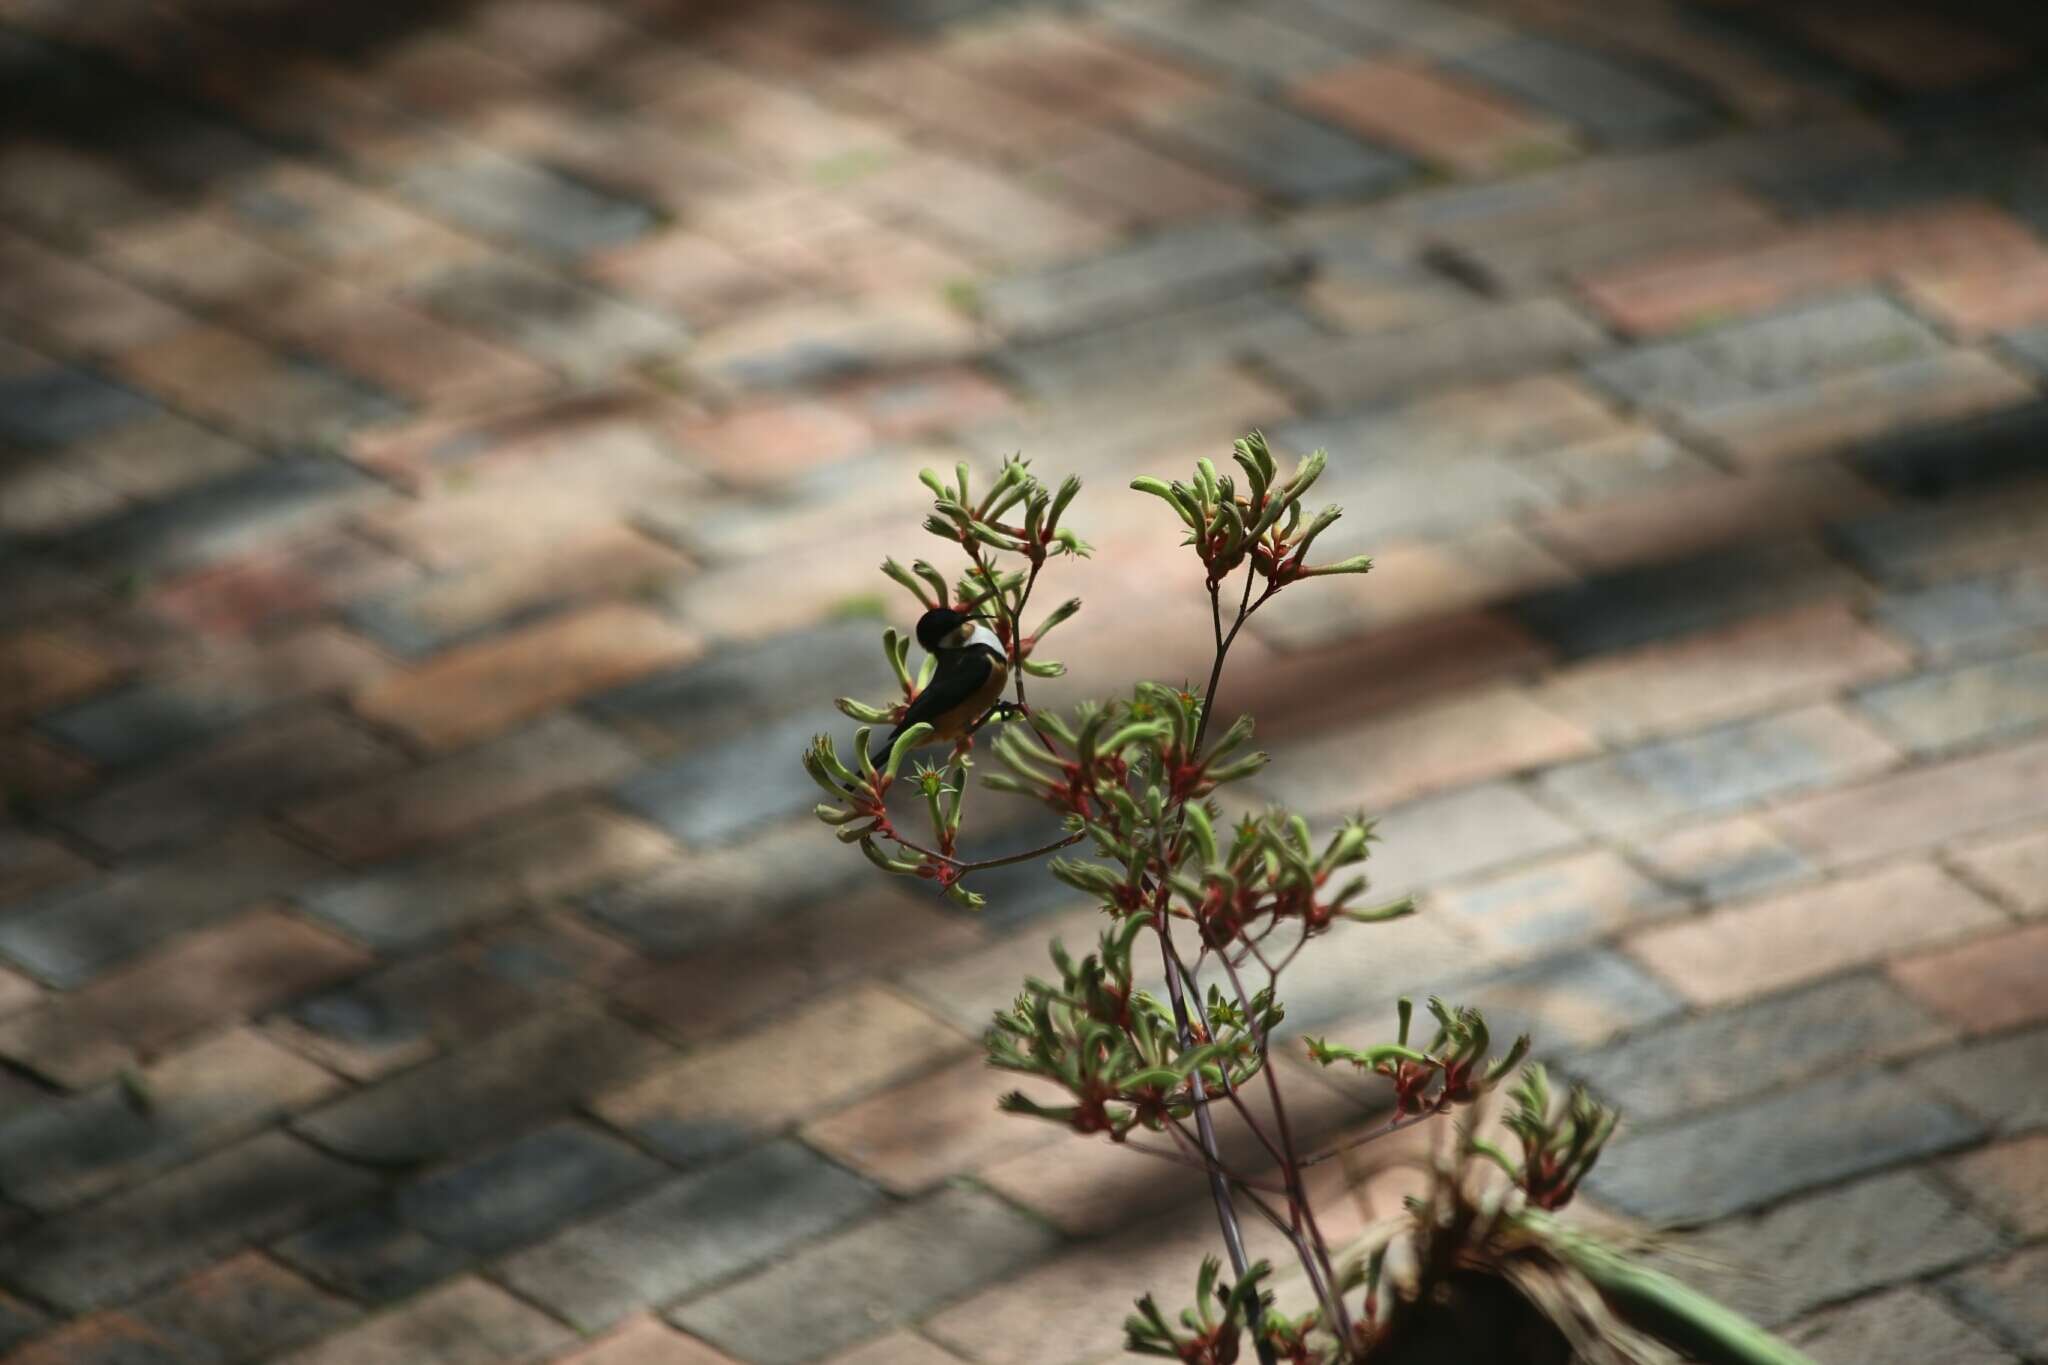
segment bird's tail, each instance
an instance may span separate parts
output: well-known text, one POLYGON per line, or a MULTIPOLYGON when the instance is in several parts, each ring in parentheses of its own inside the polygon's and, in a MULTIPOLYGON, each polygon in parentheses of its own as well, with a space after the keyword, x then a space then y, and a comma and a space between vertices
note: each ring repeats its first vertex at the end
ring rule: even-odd
POLYGON ((869 756, 870 764, 879 769, 885 766, 896 741, 903 733, 906 727, 899 725, 869 756))

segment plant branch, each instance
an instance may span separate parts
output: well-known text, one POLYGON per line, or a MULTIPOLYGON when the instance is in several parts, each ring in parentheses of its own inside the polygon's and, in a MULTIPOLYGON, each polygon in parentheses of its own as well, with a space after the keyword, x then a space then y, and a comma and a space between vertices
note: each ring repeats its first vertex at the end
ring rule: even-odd
POLYGON ((963 860, 925 847, 891 830, 886 837, 903 847, 937 861, 949 864, 962 873, 1029 861, 1045 856, 1072 845, 1085 837, 1085 831, 1078 831, 1048 845, 1010 855, 984 860, 963 860))
POLYGON ((1362 1136, 1341 1141, 1303 1159, 1299 1164, 1304 1168, 1315 1165, 1352 1150, 1379 1140, 1395 1132, 1415 1125, 1436 1116, 1436 1110, 1426 1110, 1405 1116, 1397 1115, 1386 1124, 1362 1136))

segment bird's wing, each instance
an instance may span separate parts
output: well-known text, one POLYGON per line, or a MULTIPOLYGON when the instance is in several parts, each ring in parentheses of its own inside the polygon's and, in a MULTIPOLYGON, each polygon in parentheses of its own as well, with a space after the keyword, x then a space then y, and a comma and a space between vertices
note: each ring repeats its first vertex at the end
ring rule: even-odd
POLYGON ((898 730, 946 714, 968 701, 987 680, 994 665, 990 655, 977 650, 957 655, 936 671, 931 683, 909 706, 898 730))

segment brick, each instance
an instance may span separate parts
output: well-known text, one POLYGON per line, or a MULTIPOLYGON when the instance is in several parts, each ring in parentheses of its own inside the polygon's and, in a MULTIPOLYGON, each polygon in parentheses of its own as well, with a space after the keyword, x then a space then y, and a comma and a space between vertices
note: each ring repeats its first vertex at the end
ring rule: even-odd
POLYGON ((314 626, 261 644, 236 641, 203 647, 171 670, 45 716, 38 728, 98 762, 115 765, 140 762, 190 742, 221 733, 277 704, 301 700, 363 683, 390 667, 386 658, 357 638, 333 626, 314 626))
POLYGON ((788 292, 786 282, 741 254, 706 237, 680 229, 654 235, 598 253, 586 267, 595 278, 626 297, 644 297, 697 325, 727 317, 788 292))
POLYGON ((988 1282, 1016 1272, 1052 1250, 1054 1233, 983 1192, 950 1188, 807 1247, 773 1267, 693 1301, 670 1314, 678 1324, 724 1348, 767 1365, 789 1365, 817 1359, 893 1323, 911 1319, 988 1282))
POLYGON ((1202 93, 1203 78, 1179 65, 1152 57, 1136 44, 1122 39, 1111 26, 1089 22, 1075 23, 1060 15, 1024 15, 1009 22, 956 27, 944 40, 946 55, 964 71, 1027 95, 1048 106, 1094 121, 1113 123, 1174 105, 1202 93))
POLYGON ((2014 1076, 2037 1075, 2048 1056, 2048 1030, 2038 1029, 1974 1042, 1957 1049, 1924 1058, 1905 1073, 1909 1082, 1949 1098, 1967 1110, 1991 1121, 2000 1133, 2014 1133, 2048 1124, 2048 1096, 2043 1096, 2036 1087, 2014 1086, 2011 1082, 2014 1076))
POLYGON ((1587 572, 1625 570, 1646 562, 1670 561, 1692 553, 1711 552, 1733 542, 1808 535, 1839 519, 1867 512, 1880 503, 1868 484, 1834 464, 1808 464, 1739 473, 1732 477, 1704 476, 1687 484, 1679 497, 1671 489, 1654 487, 1634 494, 1552 512, 1536 520, 1531 530, 1587 572))
POLYGON ((1841 7, 1825 7, 1790 17, 1793 25, 1809 39, 1854 68, 1908 91, 1944 90, 1975 83, 2015 69, 2017 56, 2004 41, 1968 21, 1904 8, 1891 8, 1864 15, 1841 7))
POLYGON ((1833 530, 1846 555, 1867 572, 1886 583, 1913 585, 2024 566, 2034 558, 2031 550, 2048 521, 2048 499, 2025 487, 2008 485, 1994 495, 1958 496, 1935 504, 1862 519, 1833 530))
POLYGON ((101 846, 122 853, 190 841, 251 810, 309 792, 388 774, 404 763, 399 749, 329 710, 298 710, 253 723, 191 754, 109 786, 57 817, 66 827, 101 846))
POLYGON ((1110 7, 1110 21, 1143 43, 1198 67, 1205 67, 1241 81, 1283 81, 1320 72, 1343 60, 1347 54, 1323 37, 1256 10, 1189 4, 1128 3, 1110 7))
POLYGON ((1994 1032, 2048 1018, 2048 1005, 2039 986, 2048 967, 2048 925, 2035 925, 1891 963, 1891 976, 1902 988, 1968 1033, 1994 1032))
POLYGON ((220 1021, 258 1016, 272 1006, 369 965, 368 955, 275 909, 261 908, 178 938, 158 952, 105 975, 80 990, 53 1001, 50 1008, 70 1012, 121 1038, 128 1045, 151 1053, 220 1021))
POLYGON ((579 377, 597 377, 626 365, 678 352, 689 338, 680 323, 508 257, 480 263, 458 264, 421 278, 407 289, 405 299, 460 327, 470 329, 579 377))
POLYGON ((2038 1355, 2048 1340, 2048 1313, 2037 1291, 2043 1273, 2048 1271, 2048 1248, 2036 1247, 2014 1253, 2000 1261, 1982 1265, 1953 1276, 1946 1284, 1950 1297, 1972 1316, 1991 1325, 2003 1337, 2018 1344, 2026 1356, 2038 1355))
POLYGON ((1445 77, 1423 63, 1398 58, 1370 58, 1319 72, 1292 87, 1291 97, 1305 108, 1366 137, 1467 175, 1484 175, 1508 170, 1534 156, 1569 156, 1572 144, 1564 127, 1552 120, 1535 118, 1484 91, 1445 77))
POLYGON ((93 864, 56 841, 17 830, 0 830, 0 904, 11 902, 58 885, 78 880, 92 872, 93 864))
POLYGON ((1728 1010, 1696 1016, 1654 1031, 1639 1033, 1567 1061, 1566 1068, 1604 1095, 1624 1103, 1633 1122, 1652 1124, 1856 1066, 1921 1051, 1952 1035, 1946 1023, 1878 977, 1855 976, 1772 997, 1728 1010))
POLYGON ((322 1291, 258 1253, 250 1252, 231 1258, 134 1307, 131 1315, 174 1348, 197 1360, 232 1362, 257 1359, 339 1329, 361 1316, 357 1307, 322 1291))
POLYGON ((938 153, 913 153, 853 182, 843 193, 862 212, 884 220, 900 219, 977 260, 999 267, 1021 267, 1100 250, 1108 245, 1112 235, 1103 219, 1033 192, 1018 181, 966 160, 938 153))
POLYGON ((2048 815, 2048 744, 2034 742, 1911 769, 1837 791, 1821 793, 1779 806, 1772 819, 1798 846, 1833 865, 1924 847, 1955 837, 2019 825, 2048 815))
POLYGON ((1823 1304, 1927 1275, 1996 1250, 1999 1236, 1985 1221, 1961 1209, 1921 1172, 1903 1171, 1860 1180, 1843 1187, 1797 1198, 1757 1215, 1731 1220, 1685 1237, 1652 1261, 1763 1326, 1775 1328, 1823 1304), (1788 1266, 1801 1267, 1797 1275, 1783 1273, 1788 1266))
POLYGON ((398 196, 429 212, 484 235, 505 239, 553 257, 574 258, 637 238, 655 226, 654 214, 647 208, 601 192, 539 166, 483 150, 467 150, 450 160, 419 162, 392 185, 398 196))
POLYGON ((1977 1124, 1943 1103, 1921 1097, 1887 1074, 1865 1073, 1832 1078, 1796 1091, 1723 1109, 1674 1126, 1626 1135, 1609 1148, 1585 1187, 1594 1198, 1633 1217, 1681 1224, 1722 1218, 1796 1192, 1966 1144, 1981 1132, 1977 1124))
MULTIPOLYGON (((1474 267, 1507 293, 1556 286, 1560 280, 1588 280, 1614 263, 1681 254, 1689 250, 1730 249, 1733 245, 1775 236, 1782 231, 1779 218, 1754 196, 1721 185, 1682 183, 1666 186, 1649 202, 1611 202, 1603 195, 1537 218, 1518 231, 1500 230, 1520 225, 1511 214, 1505 223, 1477 223, 1461 231, 1456 224, 1448 234, 1457 260, 1474 267)), ((1606 295, 1593 294, 1594 302, 1612 315, 1606 295)))
POLYGON ((517 908, 638 876, 665 862, 675 849, 646 826, 592 806, 570 806, 564 810, 544 810, 501 829, 487 829, 452 848, 312 888, 300 898, 308 912, 375 948, 405 950, 507 915, 517 908))
POLYGON ((636 1317, 627 1320, 626 1324, 580 1351, 563 1358, 561 1365, 735 1365, 731 1358, 651 1317, 636 1317))
POLYGON ((1176 107, 1157 117, 1154 132, 1162 141, 1271 197, 1299 201, 1381 194, 1393 190, 1409 177, 1410 165, 1397 155, 1359 143, 1320 123, 1274 105, 1260 103, 1243 96, 1222 93, 1199 103, 1176 107))
POLYGON ((1463 286, 1422 265, 1368 251, 1331 251, 1319 256, 1315 273, 1302 289, 1303 302, 1317 316, 1344 333, 1366 333, 1442 320, 1477 303, 1476 296, 1463 286))
POLYGON ((694 1174, 677 1177, 615 1211, 583 1223, 505 1261, 498 1272, 506 1284, 586 1332, 597 1331, 646 1306, 666 1303, 727 1279, 875 1208, 881 1197, 868 1185, 794 1143, 773 1143, 694 1174))
POLYGON ((154 405, 129 389, 110 384, 84 371, 52 366, 37 368, 25 374, 0 374, 0 437, 23 447, 59 446, 88 439, 148 414, 154 405))
POLYGON ((1432 909, 1456 917, 1495 950, 1509 956, 1527 956, 1584 943, 1620 929, 1667 916, 1681 908, 1681 902, 1664 888, 1646 878, 1609 850, 1595 850, 1549 859, 1526 868, 1434 891, 1429 898, 1432 909))
MULTIPOLYGON (((1354 1014, 1370 1002, 1383 1009, 1402 994, 1424 999, 1484 970, 1489 955, 1468 926, 1442 914, 1421 914, 1384 925, 1346 925, 1297 959, 1286 976, 1287 1027, 1320 1029, 1332 1018, 1354 1014)), ((1378 905, 1394 897, 1398 888, 1377 877, 1367 901, 1378 905)))
MULTIPOLYGON (((976 1035, 987 1028, 991 1014, 1012 1004, 1025 976, 1048 972, 1047 941, 1057 939, 1083 955, 1095 948, 1101 931, 1108 926, 1100 910, 1078 892, 1045 890, 1048 905, 1031 922, 1030 928, 1002 935, 972 951, 953 953, 930 963, 908 963, 899 975, 904 987, 925 1006, 949 1020, 964 1033, 976 1035)), ((1156 953, 1138 956, 1136 971, 1146 989, 1164 989, 1156 953)))
POLYGON ((307 442, 338 443, 357 428, 394 417, 399 408, 393 399, 324 367, 288 357, 232 332, 199 323, 122 354, 114 367, 122 377, 168 399, 189 412, 255 441, 281 445, 307 442))
POLYGON ((832 1365, 952 1365, 960 1359, 922 1338, 903 1331, 880 1338, 866 1345, 831 1357, 832 1365))
POLYGON ((682 1063, 601 1096, 594 1107, 602 1117, 674 1161, 695 1162, 722 1153, 761 1133, 859 1096, 887 1082, 967 1050, 965 1040, 921 1010, 870 983, 820 1001, 740 1038, 695 1051, 682 1063))
POLYGON ((1527 35, 1457 53, 1450 64, 1536 107, 1572 122, 1603 142, 1623 146, 1656 142, 1702 132, 1715 118, 1706 105, 1666 85, 1655 84, 1637 72, 1583 48, 1527 35))
POLYGON ((406 1303, 397 1309, 282 1359, 280 1365, 366 1365, 403 1359, 425 1365, 487 1365, 491 1362, 536 1360, 573 1342, 573 1334, 542 1313, 482 1280, 464 1278, 406 1303))
POLYGON ((1886 732, 1898 736, 1915 754, 1936 755, 1961 747, 2022 734, 2048 719, 2048 653, 2033 653, 1928 672, 1862 689, 1855 700, 1886 732))
POLYGON ((11 1197, 44 1212, 68 1207, 202 1154, 330 1093, 337 1084, 329 1074, 246 1031, 235 1031, 163 1060, 141 1073, 141 1085, 149 1097, 147 1112, 140 1110, 119 1087, 111 1085, 21 1111, 0 1128, 0 1180, 11 1197))
POLYGON ((1901 444, 1924 432, 1930 440, 1943 441, 1949 424, 2021 408, 2035 400, 2035 389, 2009 369, 1980 353, 1956 351, 1830 376, 1809 387, 1730 399, 1688 411, 1684 426, 1697 439, 1744 465, 1764 465, 1816 455, 1880 439, 1901 444))
POLYGON ((581 1004, 535 1015, 480 1042, 356 1092, 299 1120, 298 1128, 322 1146, 374 1164, 396 1164, 438 1157, 487 1135, 501 1132, 643 1073, 660 1062, 670 1051, 652 1038, 581 1004))
POLYGON ((1902 281, 1909 299, 1964 339, 2025 328, 2048 321, 2048 259, 2021 260, 1979 262, 1956 260, 1906 270, 1902 281))
POLYGON ((1848 608, 1836 602, 1822 602, 1579 663, 1552 674, 1533 690, 1535 701, 1605 740, 1627 742, 1749 712, 1824 697, 1842 688, 1906 670, 1911 662, 1905 652, 1862 624, 1848 608))
POLYGON ((536 1003, 535 993, 519 983, 484 969, 464 953, 453 950, 403 961, 300 1002, 268 1023, 274 1036, 332 1069, 358 1080, 371 1080, 451 1047, 493 1035, 532 1013, 536 1003))
POLYGON ((1509 783, 1489 783, 1415 801, 1385 813, 1376 823, 1380 841, 1370 867, 1376 894, 1390 897, 1575 844, 1582 838, 1577 831, 1509 783))
POLYGON ((374 1304, 410 1297, 427 1286, 452 1276, 468 1265, 468 1254, 435 1242, 406 1227, 380 1205, 345 1212, 274 1244, 270 1249, 274 1256, 317 1280, 359 1300, 374 1304))
MULTIPOLYGON (((1675 994, 1620 953, 1600 948, 1575 951, 1452 984, 1449 997, 1482 1010, 1497 1038, 1529 1033, 1543 1054, 1590 1048, 1618 1035, 1654 1025, 1679 1013, 1684 1006, 1675 994)), ((1349 1037, 1383 1036, 1389 1015, 1383 1002, 1376 1013, 1365 1014, 1349 1037)))
POLYGON ((397 1205, 401 1218, 434 1238, 481 1256, 499 1253, 547 1234, 584 1212, 653 1182, 666 1168, 624 1144, 581 1125, 566 1122, 552 1125, 497 1149, 421 1179, 399 1192, 397 1205))
POLYGON ((1097 131, 1079 135, 1071 144, 1034 166, 1028 182, 1036 187, 1088 205, 1098 214, 1109 211, 1123 215, 1132 226, 1165 226, 1208 217, 1219 217, 1242 211, 1251 201, 1251 195, 1239 185, 1113 132, 1097 131))
POLYGON ((1433 387, 1513 378, 1592 357, 1609 346, 1605 334, 1558 298, 1537 297, 1466 310, 1448 318, 1337 341, 1322 341, 1261 353, 1263 359, 1322 402, 1333 405, 1354 405, 1411 394, 1433 387))
POLYGON ((1984 842, 1952 852, 1951 859, 1978 887, 1985 888, 2023 916, 2038 918, 2048 915, 2048 830, 2035 830, 1984 842))
POLYGON ((1697 920, 1650 928, 1633 938, 1629 949, 1696 1002, 1715 1003, 1736 1000, 2000 924, 2003 918, 1953 878, 1925 864, 1904 864, 1779 894, 1697 920))
POLYGON ((1893 761, 1893 750, 1843 712, 1831 707, 1812 707, 1644 745, 1612 756, 1589 759, 1550 770, 1539 780, 1542 788, 1597 829, 1616 834, 1640 830, 1677 817, 1734 808, 1800 789, 1832 784, 1880 770, 1893 761))
POLYGON ((1016 1088, 1013 1077, 995 1072, 978 1056, 891 1089, 808 1124, 801 1132, 806 1142, 899 1194, 918 1194, 947 1178, 1036 1148, 1061 1135, 1052 1125, 1023 1121, 997 1110, 997 1097, 1016 1088))
POLYGON ((172 936, 213 923, 258 900, 291 891, 323 873, 329 866, 321 859, 266 832, 245 829, 194 850, 46 892, 13 910, 0 924, 0 949, 41 977, 72 987, 172 936))
POLYGON ((1593 381, 1637 405, 1686 415, 1736 400, 1787 391, 1854 370, 1900 364, 1934 355, 1944 348, 1930 328, 1881 295, 1857 291, 1668 341, 1633 348, 1595 361, 1587 370, 1593 381))
POLYGON ((322 532, 290 544, 261 549, 145 588, 142 602, 150 615, 207 637, 242 637, 267 629, 281 629, 358 597, 383 593, 420 576, 418 566, 362 537, 342 531, 322 532))
POLYGON ((343 463, 315 456, 295 456, 272 460, 218 478, 202 481, 85 532, 74 544, 84 562, 147 575, 179 573, 216 564, 259 550, 274 547, 287 536, 299 535, 362 506, 380 491, 372 481, 343 463))
POLYGON ((8 698, 0 717, 9 720, 34 714, 68 698, 97 689, 119 674, 115 662, 76 640, 48 629, 11 632, 0 639, 0 694, 8 698))
POLYGON ((744 486, 771 486, 817 465, 838 462, 865 449, 874 439, 868 425, 841 405, 806 397, 784 398, 777 397, 692 416, 677 425, 674 435, 686 455, 703 467, 717 471, 728 482, 744 486))
POLYGON ((1983 259, 2025 263, 2038 253, 2038 246, 2022 224, 2004 212, 1968 201, 1901 213, 1843 216, 1800 226, 1748 243, 1719 243, 1594 270, 1582 279, 1589 296, 1624 327, 1640 336, 1667 333, 1711 320, 1725 321, 1894 272, 1937 271, 1983 259))
POLYGON ((124 1300, 205 1264, 253 1239, 277 1235, 325 1207, 363 1192, 374 1180, 280 1133, 269 1133, 226 1149, 140 1187, 15 1236, 0 1253, 0 1273, 71 1312, 83 1312, 124 1300))
POLYGON ((172 1365, 178 1358, 160 1335, 123 1314, 107 1313, 65 1324, 18 1351, 10 1359, 11 1365, 172 1365))
POLYGON ((960 359, 977 348, 973 326, 938 297, 923 295, 886 294, 848 300, 773 305, 709 330, 690 351, 689 367, 719 383, 735 388, 784 386, 900 367, 941 364, 960 359))
POLYGON ((1994 649, 2015 638, 2023 639, 2048 629, 2048 570, 2019 569, 1887 593, 1873 606, 1875 620, 1932 654, 1945 655, 1994 649))
POLYGON ((936 137, 972 150, 1004 156, 1038 156, 1085 135, 1086 127, 1062 111, 973 76, 954 63, 932 60, 916 49, 903 48, 872 56, 863 54, 832 75, 833 82, 936 137))
POLYGON ((189 321, 184 313, 83 261, 59 253, 8 231, 0 234, 0 311, 71 349, 100 357, 117 353, 177 331, 189 321))
POLYGON ((462 834, 541 801, 621 776, 639 761, 632 747, 576 717, 557 714, 504 737, 351 790, 292 807, 289 819, 342 857, 359 862, 384 858, 418 845, 462 834))
POLYGON ((1635 844, 1635 856, 1660 879, 1712 901, 1726 901, 1787 882, 1811 878, 1819 869, 1758 816, 1739 815, 1675 829, 1635 844))
POLYGON ((69 1090, 80 1090, 110 1078, 135 1061, 133 1051, 110 1029, 84 1013, 56 1008, 17 1010, 0 1023, 0 1053, 20 1067, 69 1090))
POLYGON ((696 652, 695 638, 642 608, 607 603, 451 652, 409 673, 384 679, 357 693, 354 705, 367 717, 400 730, 432 748, 446 748, 487 736, 524 718, 605 687, 686 659, 696 652))
POLYGON ((818 789, 797 761, 820 726, 814 714, 779 719, 699 747, 665 763, 644 770, 615 788, 616 799, 627 809, 693 846, 732 842, 735 837, 812 807, 818 789))
MULTIPOLYGON (((1679 559, 1612 570, 1581 582, 1532 582, 1534 588, 1506 608, 1509 617, 1570 659, 1601 654, 1706 629, 1747 615, 1782 610, 1814 598, 1852 593, 1859 582, 1808 537, 1782 535, 1689 554, 1679 559)), ((1570 579, 1570 572, 1560 567, 1557 578, 1570 579)))
POLYGON ((2048 1134, 2039 1134, 1994 1145, 1952 1159, 1944 1168, 1948 1180, 1965 1191, 1978 1208, 2023 1238, 2039 1238, 2048 1228, 2048 1134))
POLYGON ((1151 377, 1181 376, 1228 367, 1239 357, 1267 347, 1279 346, 1323 332, 1286 292, 1266 291, 1240 294, 1058 340, 1011 348, 993 358, 997 368, 1036 398, 1056 402, 1062 395, 1098 392, 1109 386, 1138 386, 1151 377))
POLYGON ((1537 707, 1523 691, 1499 686, 1321 735, 1311 744, 1273 750, 1272 763, 1256 780, 1258 789, 1291 806, 1328 811, 1355 805, 1370 810, 1382 809, 1440 789, 1459 786, 1579 756, 1594 747, 1584 732, 1537 707))
POLYGON ((1994 1339, 1963 1320, 1927 1290, 1909 1287, 1897 1289, 1814 1315, 1786 1329, 1783 1339, 1821 1365, 1905 1365, 1937 1355, 1958 1365, 2007 1365, 2018 1359, 2000 1347, 1994 1339))

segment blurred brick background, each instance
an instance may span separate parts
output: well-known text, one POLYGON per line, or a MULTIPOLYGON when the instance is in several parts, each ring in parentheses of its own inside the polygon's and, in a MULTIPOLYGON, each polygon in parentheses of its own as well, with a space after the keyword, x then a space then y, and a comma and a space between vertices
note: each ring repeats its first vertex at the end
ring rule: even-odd
MULTIPOLYGON (((1485 1006, 1630 1114, 1588 1201, 1704 1284, 1841 1365, 2048 1360, 2048 303, 2048 22, 2037 5, 1536 0, 877 0, 500 0, 332 5, 274 0, 0 0, 0 1339, 6 1365, 1076 1363, 1104 1359, 1140 1289, 1179 1301, 1214 1235, 1193 1174, 997 1116, 974 1037, 1055 934, 1091 941, 1097 917, 1046 878, 1006 871, 977 919, 880 880, 814 825, 796 755, 837 692, 882 690, 875 614, 908 619, 877 560, 924 553, 915 469, 1018 450, 1090 484, 1071 520, 1099 549, 1046 586, 1089 602, 1056 642, 1076 672, 1047 701, 1204 667, 1207 625, 1171 519, 1122 487, 1264 428, 1283 452, 1330 448, 1331 553, 1372 552, 1373 575, 1296 588, 1240 644, 1223 707, 1256 707, 1277 758, 1262 791, 1326 818, 1362 806, 1383 816, 1378 886, 1426 892, 1425 916, 1331 935, 1289 978, 1295 1024, 1376 1038, 1396 992, 1442 989, 1485 1006)), ((1288 1063, 1307 1127, 1366 1124, 1385 1096, 1288 1063)), ((1325 1182, 1339 1230, 1397 1205, 1372 1152, 1325 1182)))

